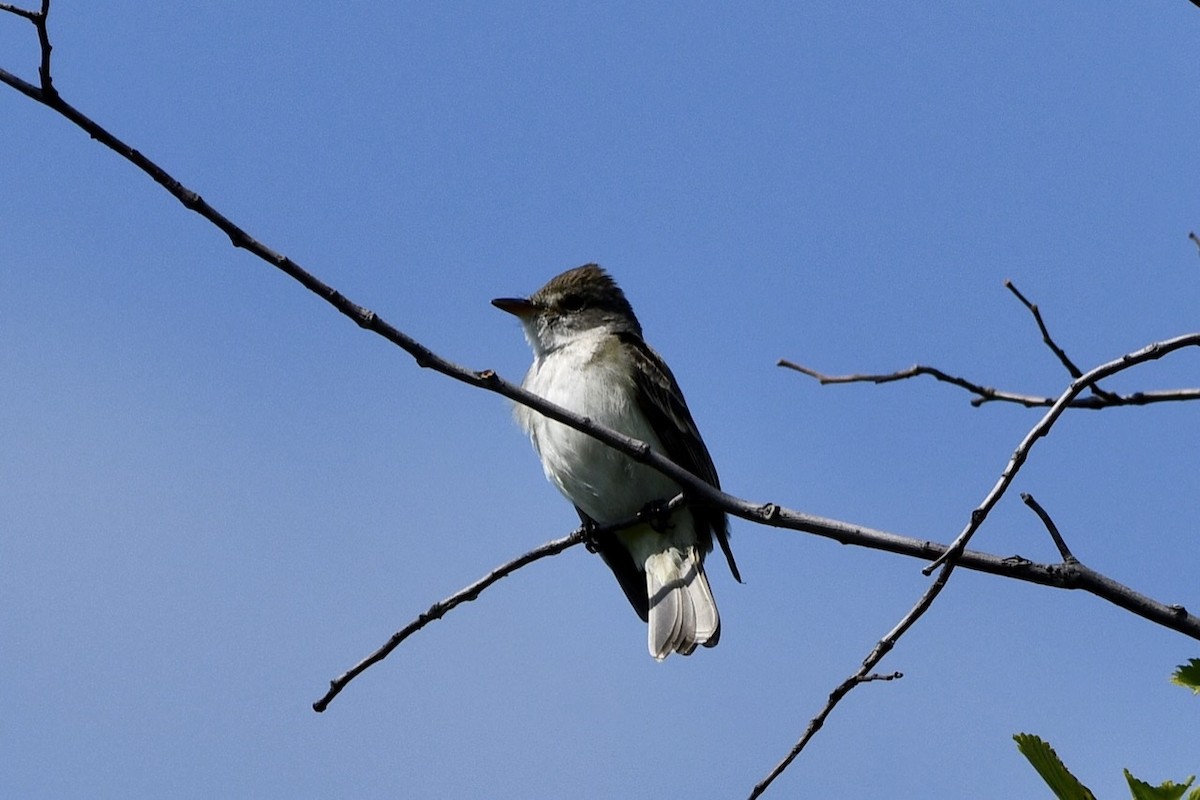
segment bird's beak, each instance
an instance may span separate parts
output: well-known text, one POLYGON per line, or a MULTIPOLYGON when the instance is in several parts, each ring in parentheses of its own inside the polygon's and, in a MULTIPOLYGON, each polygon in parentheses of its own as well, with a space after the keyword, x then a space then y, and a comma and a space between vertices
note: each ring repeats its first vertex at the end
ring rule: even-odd
POLYGON ((491 301, 492 305, 504 311, 514 315, 523 320, 534 316, 537 312, 537 306, 527 298, 498 298, 491 301))

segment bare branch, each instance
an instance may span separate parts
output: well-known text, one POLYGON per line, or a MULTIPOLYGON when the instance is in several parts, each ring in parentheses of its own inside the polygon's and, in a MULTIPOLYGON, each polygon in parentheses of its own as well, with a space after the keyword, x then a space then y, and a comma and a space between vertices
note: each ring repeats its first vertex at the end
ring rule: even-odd
MULTIPOLYGON (((1051 350, 1066 369, 1073 379, 1080 378, 1082 372, 1050 335, 1037 305, 1030 302, 1015 286, 1010 280, 1006 280, 1004 284, 1032 314, 1042 336, 1043 341, 1051 350)), ((1093 385, 1090 391, 1095 395, 1112 402, 1118 397, 1093 385)))
POLYGON ((862 677, 858 682, 863 683, 878 681, 891 681, 903 678, 903 673, 896 671, 898 672, 886 673, 874 673, 862 677))
MULTIPOLYGON (((1039 564, 1017 556, 1005 557, 966 549, 956 560, 956 565, 970 570, 1055 588, 1079 590, 1095 595, 1146 619, 1200 640, 1200 618, 1190 615, 1181 605, 1164 605, 1081 565, 1039 564)), ((380 648, 333 681, 327 694, 312 705, 320 713, 346 685, 369 667, 385 658, 410 636, 462 603, 476 599, 486 588, 523 567, 572 547, 592 536, 608 535, 641 520, 640 516, 628 521, 588 531, 578 529, 567 536, 550 542, 494 569, 481 579, 437 603, 396 633, 380 648)), ((845 543, 926 559, 946 553, 950 548, 942 544, 859 527, 854 538, 829 537, 845 543)), ((855 683, 898 679, 902 674, 870 675, 877 658, 849 679, 855 683)), ((799 512, 776 508, 780 524, 799 512)), ((667 511, 674 510, 686 501, 682 494, 668 502, 667 511)), ((805 530, 828 537, 828 532, 805 530)))
POLYGON ((857 671, 836 687, 830 695, 825 705, 810 722, 802 735, 789 752, 753 790, 750 795, 751 800, 758 797, 783 773, 805 748, 833 710, 848 693, 860 684, 865 683, 872 670, 894 647, 896 642, 927 611, 946 584, 956 562, 950 561, 942 569, 934 581, 895 627, 877 642, 857 671))
POLYGON ((522 567, 549 556, 555 555, 584 541, 587 535, 582 527, 565 537, 548 542, 496 568, 480 579, 443 600, 435 603, 400 630, 393 634, 385 644, 332 681, 326 694, 312 705, 313 710, 319 713, 325 711, 331 701, 355 678, 371 666, 385 658, 410 636, 463 603, 475 600, 488 587, 522 567))
POLYGON ((1015 286, 1010 280, 1005 280, 1004 285, 1032 314, 1043 338, 1043 342, 1048 346, 1073 378, 1079 378, 1082 372, 1072 361, 1061 347, 1059 347, 1050 335, 1039 310, 1038 306, 1030 302, 1015 286))
POLYGON ((1153 343, 1133 352, 1096 367, 1074 380, 1049 410, 1020 443, 1002 472, 1000 478, 981 504, 972 512, 970 521, 951 546, 950 551, 937 559, 923 571, 927 576, 934 569, 953 560, 956 552, 964 547, 1008 488, 1037 440, 1044 437, 1076 396, 1098 381, 1143 363, 1159 359, 1181 348, 1200 345, 1200 333, 1180 336, 1166 341, 1153 343))
POLYGON ((32 22, 36 22, 40 12, 33 11, 18 7, 9 3, 5 2, 0 4, 0 11, 10 13, 26 19, 32 22))
MULTIPOLYGON (((964 388, 976 396, 969 402, 976 407, 994 401, 1011 403, 1031 408, 1054 406, 1054 397, 1019 394, 995 389, 945 372, 935 367, 924 365, 916 365, 893 373, 829 375, 787 359, 779 359, 777 366, 788 368, 814 378, 823 385, 833 384, 866 383, 882 384, 927 375, 939 381, 964 388)), ((1200 388, 1184 388, 1182 389, 1140 392, 1123 395, 1104 392, 1102 396, 1077 397, 1068 404, 1070 408, 1092 410, 1123 406, 1142 406, 1166 402, 1200 401, 1200 388)))
POLYGON ((1052 398, 1017 394, 1000 391, 945 372, 932 366, 917 365, 891 373, 871 374, 854 374, 834 376, 823 374, 813 369, 786 359, 780 359, 776 365, 794 370, 818 380, 822 385, 850 383, 871 383, 880 384, 909 379, 922 375, 928 375, 939 381, 958 386, 977 396, 971 402, 975 407, 991 401, 1001 401, 1014 403, 1028 407, 1046 406, 1053 403, 1052 398))
MULTIPOLYGON (((1200 251, 1200 238, 1194 231, 1189 233, 1189 239, 1193 241, 1197 246, 1199 253, 1200 251)), ((1199 5, 1200 5, 1200 0, 1192 0, 1199 5)))
MULTIPOLYGON (((972 511, 969 522, 951 545, 922 572, 927 575, 940 567, 935 579, 916 602, 894 627, 878 641, 856 672, 840 684, 788 754, 752 791, 751 798, 757 797, 794 761, 839 702, 869 674, 894 647, 896 643, 929 609, 945 587, 958 562, 959 555, 1012 483, 1036 441, 1046 435, 1074 397, 1100 380, 1143 363, 1160 358, 1180 348, 1200 345, 1200 334, 1191 334, 1148 346, 1083 373, 1067 388, 1051 408, 1023 439, 1006 465, 998 481, 979 506, 972 511)), ((1147 600, 1124 587, 1123 593, 1110 584, 1117 583, 1095 573, 1071 558, 1060 569, 1073 578, 1086 573, 1111 593, 1110 600, 1119 605, 1147 600)), ((1161 609, 1172 615, 1186 614, 1185 610, 1178 606, 1161 609)))
MULTIPOLYGON (((890 373, 858 374, 831 376, 786 359, 780 359, 776 364, 809 376, 819 381, 822 385, 849 383, 886 383, 909 379, 922 375, 928 375, 939 381, 960 387, 975 395, 970 404, 977 407, 987 402, 1007 402, 1029 407, 1052 407, 1056 401, 1052 397, 1022 394, 1000 390, 948 373, 938 368, 920 364, 890 373)), ((1122 395, 1104 390, 1093 384, 1089 388, 1092 395, 1085 398, 1074 397, 1068 407, 1095 410, 1119 406, 1142 406, 1156 403, 1200 400, 1200 388, 1191 388, 1146 392, 1122 395)), ((1032 313, 1043 340, 1074 379, 1078 379, 1083 373, 1051 336, 1037 305, 1031 302, 1007 279, 1003 285, 1032 313)))
POLYGON ((749 800, 754 800, 762 795, 769 787, 790 765, 799 755, 815 735, 823 726, 826 719, 843 697, 859 684, 868 682, 868 670, 864 668, 844 681, 830 693, 825 705, 817 715, 813 717, 799 740, 788 754, 754 787, 749 796, 749 800))
MULTIPOLYGON (((40 11, 33 11, 21 8, 9 3, 0 3, 0 11, 10 13, 28 20, 35 26, 38 35, 41 59, 39 67, 39 74, 41 86, 40 94, 44 97, 54 98, 57 94, 52 82, 50 58, 52 49, 48 34, 47 23, 51 0, 42 0, 40 11)), ((11 82, 8 78, 24 83, 3 70, 0 70, 0 80, 20 89, 17 85, 11 82)), ((25 94, 29 93, 21 89, 25 94)))
MULTIPOLYGON (((473 601, 485 590, 503 578, 524 567, 544 558, 555 555, 578 544, 609 535, 641 523, 645 517, 640 513, 631 518, 617 523, 592 528, 582 526, 565 537, 548 542, 492 570, 485 576, 432 606, 390 637, 385 644, 332 681, 326 694, 311 706, 318 713, 325 711, 331 701, 356 677, 374 664, 384 659, 410 636, 463 603, 473 601)), ((662 513, 671 513, 686 504, 683 495, 676 495, 662 509, 662 513)))
POLYGON ((1021 493, 1021 499, 1039 518, 1043 522, 1065 563, 1076 561, 1061 535, 1056 525, 1041 505, 1028 493, 1021 493))

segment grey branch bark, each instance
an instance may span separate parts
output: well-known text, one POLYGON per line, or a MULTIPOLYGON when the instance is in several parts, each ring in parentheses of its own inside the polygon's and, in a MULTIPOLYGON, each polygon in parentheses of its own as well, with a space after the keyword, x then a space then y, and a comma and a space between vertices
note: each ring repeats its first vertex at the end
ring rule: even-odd
MULTIPOLYGON (((976 407, 988 402, 1005 402, 1030 407, 1049 407, 1055 404, 1056 398, 1000 390, 967 379, 932 366, 918 364, 908 368, 889 373, 868 373, 841 375, 829 375, 786 359, 779 359, 777 366, 788 368, 818 380, 822 385, 850 383, 889 383, 927 375, 938 381, 961 387, 975 396, 970 403, 976 407)), ((1100 388, 1093 383, 1089 388, 1092 394, 1087 398, 1073 397, 1068 406, 1072 408, 1098 410, 1119 406, 1140 406, 1158 403, 1200 400, 1200 388, 1186 388, 1121 395, 1100 388)), ((1050 334, 1038 306, 1030 301, 1007 279, 1003 284, 1032 315, 1045 344, 1073 379, 1080 379, 1082 372, 1050 334)), ((1200 244, 1192 232, 1189 236, 1200 244)))

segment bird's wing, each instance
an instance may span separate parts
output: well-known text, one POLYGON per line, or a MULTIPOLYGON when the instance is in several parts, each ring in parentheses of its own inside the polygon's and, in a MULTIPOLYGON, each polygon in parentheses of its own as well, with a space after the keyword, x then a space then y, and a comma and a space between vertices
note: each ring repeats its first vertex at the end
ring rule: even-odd
MULTIPOLYGON (((639 405, 665 449, 663 455, 715 488, 720 488, 719 479, 710 455, 697 428, 674 376, 661 357, 638 336, 631 333, 618 334, 635 363, 635 378, 639 405)), ((742 580, 728 542, 728 524, 725 512, 709 507, 697 507, 692 510, 701 535, 715 536, 725 556, 732 574, 738 582, 742 580)))

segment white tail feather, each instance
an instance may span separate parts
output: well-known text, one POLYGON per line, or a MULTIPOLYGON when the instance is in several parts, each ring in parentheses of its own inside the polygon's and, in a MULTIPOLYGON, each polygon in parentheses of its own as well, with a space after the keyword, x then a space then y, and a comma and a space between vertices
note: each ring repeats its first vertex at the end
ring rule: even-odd
POLYGON ((674 651, 688 656, 699 645, 714 646, 719 636, 719 615, 706 577, 694 547, 670 548, 650 555, 645 562, 646 583, 649 600, 648 631, 648 650, 654 658, 661 661, 674 651))

